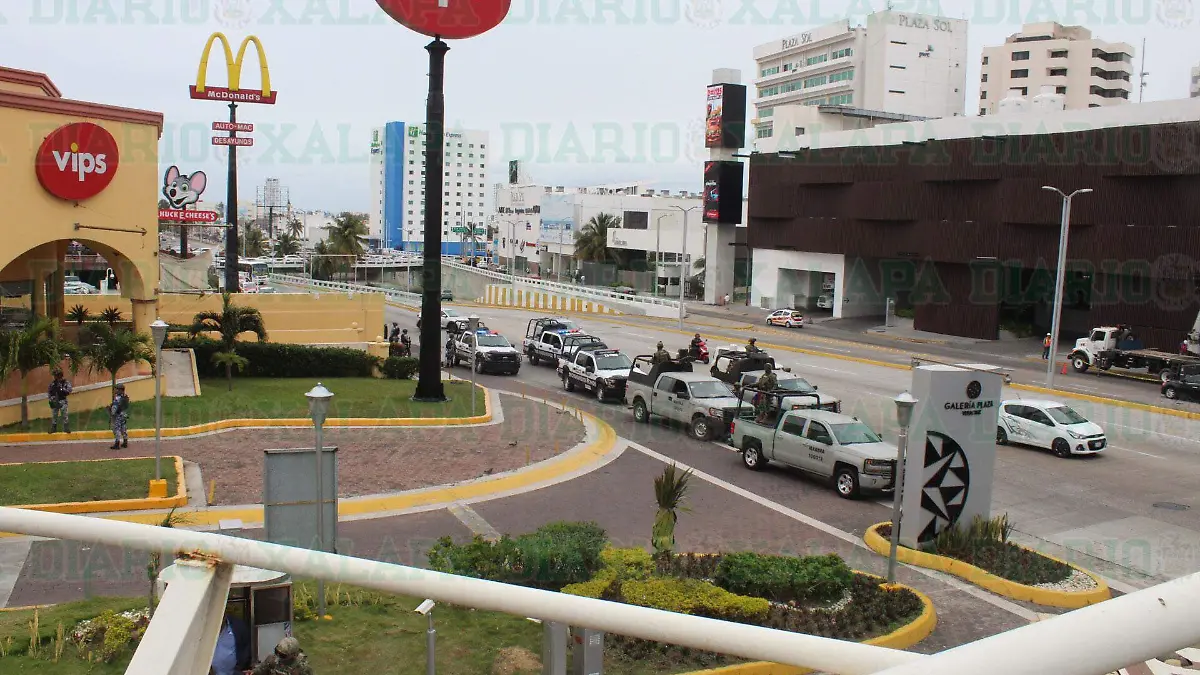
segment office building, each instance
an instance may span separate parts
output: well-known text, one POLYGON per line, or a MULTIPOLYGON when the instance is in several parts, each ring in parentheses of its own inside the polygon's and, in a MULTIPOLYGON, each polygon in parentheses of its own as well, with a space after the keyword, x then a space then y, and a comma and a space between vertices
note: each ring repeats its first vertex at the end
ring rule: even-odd
MULTIPOLYGON (((423 251, 425 203, 425 129, 423 124, 391 122, 372 131, 370 157, 371 208, 369 220, 370 236, 379 239, 381 248, 415 251, 423 251)), ((458 255, 471 246, 473 231, 479 247, 485 239, 482 233, 488 212, 487 161, 490 154, 487 131, 448 128, 445 137, 442 239, 444 254, 458 255)))
POLYGON ((754 150, 769 152, 786 148, 795 137, 814 133, 873 127, 880 123, 955 116, 964 114, 968 21, 889 10, 868 15, 866 25, 852 26, 847 19, 754 47, 753 55, 757 65, 756 94, 752 118, 754 150))
POLYGON ((1054 92, 1064 96, 1067 109, 1095 108, 1128 103, 1132 90, 1134 47, 1125 43, 1111 43, 1093 38, 1089 30, 1081 26, 1065 26, 1051 22, 1024 25, 1021 32, 1009 36, 1003 45, 986 47, 982 51, 981 78, 978 111, 980 115, 996 115, 1000 103, 1011 90, 1016 89, 1026 96, 1032 96, 1041 91, 1043 86, 1052 86, 1054 92))

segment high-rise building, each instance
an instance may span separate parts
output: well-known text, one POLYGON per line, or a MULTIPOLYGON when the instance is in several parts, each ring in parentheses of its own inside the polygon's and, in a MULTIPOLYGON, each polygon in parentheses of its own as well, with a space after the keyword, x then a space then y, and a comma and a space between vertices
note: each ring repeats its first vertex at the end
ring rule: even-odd
POLYGON ((868 127, 880 122, 957 116, 964 114, 968 21, 889 10, 868 15, 866 25, 852 26, 847 19, 755 47, 753 52, 757 65, 755 111, 751 114, 757 151, 787 149, 789 140, 819 131, 832 131, 868 127))
POLYGON ((1043 86, 1052 86, 1055 93, 1065 96, 1066 109, 1098 107, 1127 103, 1132 92, 1133 57, 1135 48, 1125 43, 1110 43, 1093 38, 1089 30, 1081 26, 1065 26, 1052 22, 1023 25, 1021 32, 1009 36, 1003 45, 983 48, 982 55, 979 115, 996 114, 999 102, 1012 90, 1019 90, 1023 96, 1031 96, 1041 91, 1043 86))
MULTIPOLYGON (((391 122, 372 131, 370 180, 371 184, 370 232, 383 248, 417 251, 423 250, 425 205, 425 129, 423 124, 391 122)), ((449 255, 460 255, 464 249, 464 242, 470 242, 472 231, 484 229, 488 211, 487 160, 490 153, 488 131, 448 128, 445 134, 442 253, 449 255)), ((477 240, 481 243, 486 238, 478 235, 477 240)))
POLYGON ((1199 65, 1191 69, 1191 74, 1190 97, 1195 98, 1200 98, 1200 65, 1199 65))

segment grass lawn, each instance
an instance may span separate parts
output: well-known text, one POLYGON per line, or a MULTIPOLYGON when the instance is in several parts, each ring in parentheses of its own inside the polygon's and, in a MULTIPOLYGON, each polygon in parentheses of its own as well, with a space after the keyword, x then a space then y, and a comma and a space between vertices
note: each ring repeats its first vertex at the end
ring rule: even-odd
MULTIPOLYGON (((147 497, 149 481, 154 477, 154 459, 119 460, 114 459, 98 461, 28 463, 0 465, 0 502, 2 506, 142 498, 147 497)), ((168 495, 174 495, 177 489, 176 465, 173 459, 164 458, 161 463, 162 477, 168 481, 168 495)))
MULTIPOLYGON (((387 595, 330 585, 327 593, 340 595, 340 604, 327 609, 333 621, 296 620, 294 631, 315 673, 390 673, 398 675, 424 675, 426 618, 412 612, 421 599, 387 595)), ((127 651, 110 664, 88 664, 68 638, 77 621, 94 617, 106 609, 121 610, 145 607, 144 598, 123 599, 97 599, 40 610, 41 657, 28 657, 32 611, 0 612, 0 650, 8 637, 12 639, 8 657, 0 657, 0 672, 47 675, 122 674, 133 652, 127 651), (58 663, 52 663, 57 622, 62 621, 68 642, 58 663)), ((493 672, 493 665, 503 648, 520 647, 541 658, 542 627, 523 618, 496 613, 439 605, 434 611, 437 634, 437 671, 444 675, 477 675, 493 672)), ((605 670, 614 675, 648 675, 686 670, 661 663, 654 667, 647 664, 610 663, 606 658, 605 670)), ((538 675, 540 671, 521 670, 530 675, 538 675)), ((307 590, 313 584, 300 584, 307 590)))
MULTIPOLYGON (((234 377, 232 391, 228 391, 225 379, 202 379, 200 397, 162 399, 164 427, 183 427, 225 419, 246 418, 309 418, 308 405, 304 394, 317 384, 317 378, 240 378, 234 377)), ((471 415, 470 382, 444 382, 446 396, 451 400, 444 403, 418 403, 411 400, 417 380, 394 380, 370 378, 321 378, 322 384, 335 394, 328 414, 329 418, 346 417, 374 418, 393 417, 465 417, 471 415)), ((111 427, 105 409, 71 411, 72 430, 107 430, 111 427)), ((152 400, 131 403, 129 429, 154 428, 154 404, 152 400)), ((484 414, 486 396, 476 388, 476 414, 484 414)), ((37 420, 30 423, 33 431, 49 430, 50 420, 37 420)), ((16 431, 11 424, 5 431, 16 431)))

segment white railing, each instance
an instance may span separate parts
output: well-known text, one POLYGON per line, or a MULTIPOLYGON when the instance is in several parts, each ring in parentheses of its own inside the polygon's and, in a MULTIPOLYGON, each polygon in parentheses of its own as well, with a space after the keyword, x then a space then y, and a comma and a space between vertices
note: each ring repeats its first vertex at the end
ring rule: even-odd
POLYGON ((551 293, 577 296, 600 301, 619 302, 631 304, 653 305, 678 309, 679 301, 656 297, 623 293, 609 289, 584 286, 518 276, 475 267, 458 262, 452 256, 443 256, 443 265, 491 278, 505 284, 518 284, 541 289, 551 293))
POLYGON ((272 282, 280 284, 348 293, 380 294, 385 295, 387 300, 419 308, 422 299, 420 294, 379 287, 350 283, 312 279, 308 277, 272 273, 268 275, 268 279, 272 282))
POLYGON ((1200 572, 928 656, 920 654, 497 583, 382 562, 216 534, 79 516, 0 507, 0 531, 188 556, 198 568, 180 592, 168 589, 146 633, 159 639, 142 641, 128 673, 165 673, 202 672, 209 663, 224 606, 219 600, 228 585, 228 565, 236 564, 527 617, 762 660, 848 675, 959 675, 968 672, 974 675, 1103 675, 1200 642, 1200 572), (180 655, 191 654, 193 669, 183 670, 180 655), (135 669, 134 665, 154 661, 158 668, 135 669))

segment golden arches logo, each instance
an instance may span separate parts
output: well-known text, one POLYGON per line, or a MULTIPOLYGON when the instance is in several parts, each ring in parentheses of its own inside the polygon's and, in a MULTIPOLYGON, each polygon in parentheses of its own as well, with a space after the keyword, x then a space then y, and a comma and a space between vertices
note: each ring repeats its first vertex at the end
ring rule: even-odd
POLYGON ((275 104, 277 92, 271 90, 268 62, 262 44, 256 36, 248 36, 242 41, 235 57, 227 37, 222 32, 216 32, 209 37, 202 52, 196 82, 190 89, 191 98, 236 103, 275 104), (217 42, 221 43, 226 65, 228 81, 227 87, 212 87, 206 85, 209 57, 213 46, 217 42), (241 90, 240 83, 247 48, 252 44, 255 48, 259 63, 261 82, 261 90, 241 90))

